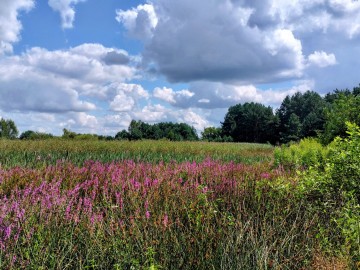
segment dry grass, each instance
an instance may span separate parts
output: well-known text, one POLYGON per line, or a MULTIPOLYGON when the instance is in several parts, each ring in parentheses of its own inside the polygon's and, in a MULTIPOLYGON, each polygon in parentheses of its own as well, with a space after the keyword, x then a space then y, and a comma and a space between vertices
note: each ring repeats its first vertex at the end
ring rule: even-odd
MULTIPOLYGON (((350 268, 348 259, 344 258, 328 257, 321 254, 316 254, 314 257, 311 269, 316 270, 347 270, 352 269, 350 268)), ((360 269, 358 266, 357 269, 360 269)))

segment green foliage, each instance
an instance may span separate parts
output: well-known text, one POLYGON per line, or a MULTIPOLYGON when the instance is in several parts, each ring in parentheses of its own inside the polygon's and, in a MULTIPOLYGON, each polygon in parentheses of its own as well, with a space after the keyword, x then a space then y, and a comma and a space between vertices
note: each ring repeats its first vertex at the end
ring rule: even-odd
POLYGON ((123 130, 119 132, 115 135, 115 139, 118 140, 128 140, 129 138, 129 133, 125 130, 123 130))
POLYGON ((323 130, 324 120, 324 109, 326 104, 322 97, 317 93, 312 91, 308 91, 303 94, 299 92, 296 93, 292 96, 286 96, 276 114, 279 118, 280 124, 279 130, 280 134, 280 142, 286 143, 294 140, 296 141, 302 138, 314 136, 323 130))
POLYGON ((360 116, 359 112, 360 106, 360 95, 356 96, 346 92, 338 92, 336 98, 332 102, 327 108, 325 113, 325 117, 326 121, 324 131, 321 137, 322 143, 326 144, 330 143, 336 136, 345 137, 347 136, 346 129, 347 131, 346 122, 348 121, 360 125, 360 116))
POLYGON ((24 140, 37 140, 50 139, 55 137, 53 135, 49 133, 37 132, 31 130, 27 130, 20 135, 19 139, 24 140))
POLYGON ((95 141, 99 139, 99 136, 95 134, 79 134, 71 131, 64 128, 63 130, 63 134, 61 138, 66 139, 83 140, 87 141, 88 140, 92 141, 96 140, 95 141))
POLYGON ((126 139, 133 140, 150 139, 152 140, 167 139, 171 141, 194 141, 199 140, 195 129, 187 124, 183 123, 160 122, 152 125, 145 123, 141 121, 132 120, 130 124, 127 132, 124 130, 116 134, 116 138, 120 140, 126 139))
POLYGON ((228 136, 232 138, 236 142, 249 142, 264 143, 268 142, 275 143, 277 139, 276 137, 277 123, 278 123, 277 119, 274 115, 271 107, 267 107, 261 104, 252 102, 250 103, 240 104, 230 107, 226 115, 221 128, 223 137, 228 136))
POLYGON ((321 213, 317 236, 323 249, 330 253, 335 251, 340 252, 345 256, 349 256, 355 261, 360 261, 360 251, 359 247, 360 231, 360 164, 359 160, 360 154, 360 129, 357 125, 346 122, 348 137, 346 138, 337 137, 329 146, 323 147, 314 140, 303 140, 298 144, 291 145, 287 148, 283 147, 275 150, 275 159, 278 164, 282 164, 288 167, 294 166, 298 168, 302 166, 306 166, 307 170, 300 173, 300 182, 298 190, 298 195, 305 198, 311 205, 310 211, 314 213, 321 213))
POLYGON ((233 143, 178 142, 172 142, 168 140, 160 140, 156 141, 152 140, 133 141, 121 140, 110 141, 96 140, 81 140, 71 139, 55 138, 50 140, 5 140, 0 145, 0 163, 2 167, 11 167, 15 166, 36 167, 54 164, 59 160, 65 160, 70 161, 78 165, 82 165, 87 160, 97 160, 103 162, 111 162, 115 160, 127 160, 132 159, 138 161, 142 161, 154 163, 176 161, 180 162, 185 161, 194 161, 199 162, 209 157, 215 160, 220 160, 224 162, 240 162, 248 164, 272 160, 274 148, 270 145, 261 144, 233 143))
POLYGON ((75 138, 77 134, 76 133, 69 130, 65 128, 64 127, 63 132, 62 138, 69 139, 73 139, 75 138))
POLYGON ((9 120, 11 119, 6 120, 2 118, 1 117, 0 124, 0 138, 11 139, 15 139, 18 135, 18 130, 14 122, 15 121, 9 120))
POLYGON ((284 142, 297 141, 300 139, 301 135, 302 125, 300 121, 300 118, 294 113, 293 112, 290 116, 289 121, 284 125, 285 127, 285 131, 281 133, 281 140, 284 142))
POLYGON ((211 127, 206 127, 208 128, 204 128, 203 132, 201 134, 202 140, 209 141, 209 142, 214 141, 218 141, 218 142, 222 141, 221 132, 221 128, 211 127))
POLYGON ((343 138, 337 137, 330 146, 330 154, 325 167, 325 177, 329 177, 326 187, 331 193, 340 192, 345 192, 346 195, 352 196, 356 199, 358 204, 360 203, 360 160, 359 162, 360 154, 360 128, 355 124, 348 122, 346 122, 348 138, 343 138))
POLYGON ((328 152, 327 148, 322 146, 316 139, 312 138, 306 138, 297 143, 293 143, 288 146, 284 145, 280 147, 276 147, 274 153, 275 161, 275 166, 284 166, 285 168, 296 169, 308 168, 316 166, 316 167, 321 168, 326 158, 328 152))

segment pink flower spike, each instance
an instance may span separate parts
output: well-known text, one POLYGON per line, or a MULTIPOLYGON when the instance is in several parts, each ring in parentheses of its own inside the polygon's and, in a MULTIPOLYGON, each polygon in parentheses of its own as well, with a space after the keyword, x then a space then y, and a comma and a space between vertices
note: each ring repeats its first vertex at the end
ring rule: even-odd
POLYGON ((168 225, 168 216, 169 215, 165 214, 163 219, 163 223, 164 227, 167 227, 168 225))
POLYGON ((5 227, 4 234, 5 237, 3 238, 6 240, 10 238, 12 230, 12 224, 8 225, 10 226, 5 227))
POLYGON ((150 219, 150 212, 148 211, 146 211, 145 215, 146 219, 150 219))

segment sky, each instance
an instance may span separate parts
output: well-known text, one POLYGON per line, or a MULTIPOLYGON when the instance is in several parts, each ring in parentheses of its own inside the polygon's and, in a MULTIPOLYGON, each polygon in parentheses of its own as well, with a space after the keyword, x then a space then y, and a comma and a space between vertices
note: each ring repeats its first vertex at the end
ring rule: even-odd
POLYGON ((360 0, 236 0, 154 0, 150 1, 128 0, 0 0, 0 117, 14 120, 20 132, 31 130, 61 135, 64 128, 80 133, 93 133, 113 136, 119 131, 127 128, 132 119, 141 120, 148 123, 167 122, 185 122, 200 131, 209 126, 220 126, 229 107, 243 102, 258 102, 276 109, 287 95, 310 90, 323 94, 338 89, 352 88, 360 84, 360 0))

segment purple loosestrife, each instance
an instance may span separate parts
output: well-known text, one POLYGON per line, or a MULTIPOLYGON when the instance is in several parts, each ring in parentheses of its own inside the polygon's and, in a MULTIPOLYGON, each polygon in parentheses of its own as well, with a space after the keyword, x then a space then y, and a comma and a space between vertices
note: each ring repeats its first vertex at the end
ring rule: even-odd
POLYGON ((216 203, 217 198, 227 199, 225 206, 231 209, 231 203, 237 203, 243 189, 242 183, 248 179, 259 179, 286 173, 279 169, 275 172, 269 171, 269 168, 257 168, 253 166, 231 163, 224 163, 208 159, 203 162, 163 163, 154 164, 148 163, 136 163, 131 160, 106 164, 92 161, 86 162, 83 167, 78 167, 71 163, 59 162, 54 166, 44 167, 38 169, 14 168, 0 171, 0 249, 3 249, 18 239, 24 239, 29 243, 33 236, 39 233, 38 228, 49 226, 55 221, 56 226, 81 226, 85 224, 85 228, 106 228, 107 224, 119 224, 112 227, 115 232, 117 228, 126 231, 133 225, 140 226, 156 226, 155 230, 169 228, 170 218, 180 226, 189 210, 188 206, 191 205, 195 211, 204 209, 196 209, 196 205, 191 203, 199 198, 204 192, 209 203, 216 203))

